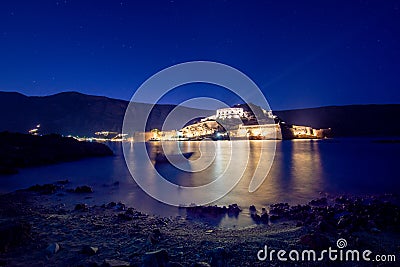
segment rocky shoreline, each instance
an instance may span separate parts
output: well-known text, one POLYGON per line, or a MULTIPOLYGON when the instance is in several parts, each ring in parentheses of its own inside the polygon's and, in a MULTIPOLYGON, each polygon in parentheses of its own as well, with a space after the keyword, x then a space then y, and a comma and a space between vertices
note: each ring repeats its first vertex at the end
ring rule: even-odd
MULTIPOLYGON (((399 200, 397 196, 391 195, 358 197, 352 196, 339 196, 316 199, 305 205, 290 206, 286 203, 279 203, 264 207, 243 207, 233 204, 228 207, 192 207, 187 209, 187 217, 167 218, 147 215, 131 207, 127 207, 122 203, 106 203, 100 206, 90 206, 84 203, 78 203, 70 210, 65 205, 54 202, 52 197, 68 198, 74 194, 86 194, 90 196, 92 189, 83 185, 71 190, 64 187, 69 181, 62 181, 53 184, 33 186, 27 189, 0 196, 0 266, 263 266, 267 265, 278 266, 286 265, 298 266, 299 262, 280 262, 276 259, 267 263, 257 260, 257 252, 267 246, 274 250, 313 249, 317 251, 331 247, 336 248, 336 239, 345 238, 349 249, 368 249, 377 254, 394 254, 398 262, 400 247, 400 215, 399 200), (223 216, 237 216, 244 208, 249 209, 255 226, 240 229, 220 227, 208 224, 204 218, 223 216)), ((365 262, 334 263, 339 266, 365 266, 365 262)), ((320 266, 321 262, 300 262, 308 266, 320 266)), ((332 262, 325 261, 325 265, 332 265, 332 262)))
POLYGON ((77 160, 90 157, 101 157, 114 155, 113 151, 106 145, 101 143, 91 142, 79 141, 71 137, 66 137, 56 134, 52 134, 40 136, 18 133, 0 132, 0 175, 9 175, 18 173, 18 169, 28 167, 52 164, 77 160))

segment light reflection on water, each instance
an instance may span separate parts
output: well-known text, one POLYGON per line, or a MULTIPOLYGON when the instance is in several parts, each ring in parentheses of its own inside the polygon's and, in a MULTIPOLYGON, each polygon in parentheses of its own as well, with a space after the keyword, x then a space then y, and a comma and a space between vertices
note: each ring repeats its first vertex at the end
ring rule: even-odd
MULTIPOLYGON (((323 192, 337 194, 346 193, 363 194, 386 193, 399 193, 400 179, 398 179, 399 145, 372 143, 370 139, 339 139, 335 140, 252 141, 249 145, 249 162, 241 158, 241 154, 233 155, 238 164, 225 174, 233 177, 244 170, 244 176, 231 192, 213 204, 224 205, 236 203, 245 209, 238 220, 222 220, 221 225, 247 225, 251 223, 248 213, 248 206, 254 205, 259 209, 275 202, 306 203, 323 192), (260 155, 262 142, 276 142, 276 151, 274 161, 270 172, 261 187, 255 193, 249 193, 248 188, 257 162, 263 163, 263 159, 260 155)), ((145 212, 164 216, 184 214, 183 210, 160 203, 147 195, 134 182, 125 163, 120 145, 114 143, 111 146, 117 155, 113 157, 87 159, 79 161, 34 168, 25 169, 16 175, 0 177, 0 192, 4 193, 36 184, 48 183, 69 178, 71 182, 67 187, 71 188, 84 184, 92 185, 95 191, 91 199, 79 195, 73 196, 71 203, 65 203, 71 207, 79 201, 97 205, 112 201, 120 201, 145 212), (119 185, 111 185, 118 180, 119 185)), ((180 150, 201 152, 203 157, 211 159, 212 165, 200 172, 189 173, 176 170, 172 165, 160 164, 156 169, 173 183, 189 186, 197 186, 209 183, 217 176, 224 172, 229 161, 229 153, 225 153, 229 143, 225 141, 210 142, 181 142, 180 150), (212 161, 214 151, 216 155, 214 161, 212 161)), ((135 167, 157 188, 157 179, 140 164, 140 159, 134 159, 135 167)), ((200 162, 196 162, 196 154, 190 164, 192 169, 203 167, 200 162)), ((57 202, 66 202, 62 196, 53 196, 57 202)), ((131 152, 134 158, 134 146, 128 143, 131 152)), ((205 192, 205 194, 213 194, 216 192, 205 192)), ((219 190, 217 182, 215 190, 219 190)))

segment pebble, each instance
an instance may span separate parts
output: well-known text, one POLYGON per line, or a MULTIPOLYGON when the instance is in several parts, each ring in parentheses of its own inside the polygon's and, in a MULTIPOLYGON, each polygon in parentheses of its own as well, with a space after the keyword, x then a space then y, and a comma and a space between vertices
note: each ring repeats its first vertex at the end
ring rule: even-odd
POLYGON ((82 253, 85 254, 89 255, 93 255, 97 254, 98 250, 98 247, 88 246, 90 245, 85 245, 82 249, 82 253))
POLYGON ((54 243, 50 244, 46 249, 46 252, 50 254, 56 254, 60 249, 60 247, 58 243, 54 243))

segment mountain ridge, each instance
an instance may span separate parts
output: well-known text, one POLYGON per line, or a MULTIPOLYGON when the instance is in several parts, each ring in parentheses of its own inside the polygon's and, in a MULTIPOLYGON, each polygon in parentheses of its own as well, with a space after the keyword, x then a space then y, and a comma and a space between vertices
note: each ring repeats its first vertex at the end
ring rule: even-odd
MULTIPOLYGON (((12 131, 25 133, 40 123, 42 133, 59 133, 64 135, 93 136, 94 132, 104 130, 121 132, 123 118, 129 101, 102 96, 89 95, 74 91, 62 92, 47 96, 27 96, 18 92, 8 92, 0 91, 0 131, 12 131)), ((330 106, 273 111, 275 114, 288 124, 304 125, 316 128, 332 128, 333 136, 400 136, 400 129, 397 116, 400 112, 400 104, 355 104, 357 105, 330 106)), ((165 119, 170 111, 174 109, 177 105, 169 104, 156 104, 150 114, 146 129, 161 128, 165 119)), ((180 107, 184 113, 198 117, 198 109, 186 107, 180 107)), ((146 116, 138 109, 136 111, 138 116, 146 116)), ((139 108, 142 105, 148 107, 152 104, 138 103, 139 108)), ((211 115, 213 111, 205 111, 211 115)))

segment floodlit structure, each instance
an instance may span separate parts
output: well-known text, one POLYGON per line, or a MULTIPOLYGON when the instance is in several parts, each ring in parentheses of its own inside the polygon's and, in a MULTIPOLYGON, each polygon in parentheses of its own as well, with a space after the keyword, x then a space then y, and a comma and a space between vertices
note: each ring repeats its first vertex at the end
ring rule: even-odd
POLYGON ((238 119, 246 117, 245 110, 244 112, 243 108, 224 108, 222 109, 218 109, 216 112, 216 119, 230 119, 234 118, 238 119))

